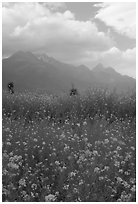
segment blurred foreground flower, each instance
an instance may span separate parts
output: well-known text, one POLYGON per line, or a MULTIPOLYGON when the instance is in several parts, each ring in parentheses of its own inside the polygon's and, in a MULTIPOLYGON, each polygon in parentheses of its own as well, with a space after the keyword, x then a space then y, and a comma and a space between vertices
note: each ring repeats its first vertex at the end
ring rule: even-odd
POLYGON ((45 196, 45 202, 54 202, 56 200, 56 196, 51 194, 47 195, 49 196, 45 196))

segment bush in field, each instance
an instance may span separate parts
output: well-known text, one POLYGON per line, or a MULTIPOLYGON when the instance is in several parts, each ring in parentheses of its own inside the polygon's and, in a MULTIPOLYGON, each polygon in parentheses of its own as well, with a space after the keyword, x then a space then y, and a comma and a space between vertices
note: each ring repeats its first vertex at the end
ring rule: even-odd
POLYGON ((122 96, 112 93, 106 90, 96 89, 83 94, 72 97, 65 95, 58 97, 28 93, 16 93, 12 96, 3 91, 3 186, 3 201, 17 202, 40 202, 57 201, 68 202, 72 201, 93 202, 98 202, 135 201, 136 187, 136 177, 135 166, 136 154, 135 150, 136 146, 135 139, 136 132, 135 128, 136 122, 136 106, 135 93, 122 96))
POLYGON ((13 82, 9 82, 8 85, 8 90, 10 94, 13 94, 14 92, 14 83, 13 82))
POLYGON ((78 95, 78 92, 76 88, 74 88, 73 84, 72 87, 70 91, 70 96, 73 96, 78 95))

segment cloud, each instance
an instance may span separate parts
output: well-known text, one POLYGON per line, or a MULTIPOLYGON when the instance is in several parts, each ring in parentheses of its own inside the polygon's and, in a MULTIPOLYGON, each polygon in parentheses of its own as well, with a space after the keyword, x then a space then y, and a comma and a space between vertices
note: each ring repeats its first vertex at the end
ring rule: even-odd
POLYGON ((63 59, 65 54, 65 58, 73 52, 74 55, 83 52, 84 49, 93 50, 104 50, 110 48, 114 43, 112 39, 107 35, 103 32, 99 32, 96 26, 93 22, 89 21, 81 21, 75 20, 75 16, 71 11, 67 10, 63 12, 55 11, 49 9, 50 3, 47 7, 47 2, 45 5, 40 3, 13 3, 7 5, 3 5, 3 54, 6 55, 6 53, 12 53, 20 49, 25 50, 36 51, 41 49, 49 53, 54 53, 58 52, 57 54, 62 56, 63 59))
POLYGON ((114 47, 104 52, 103 53, 101 57, 101 61, 105 64, 109 65, 115 68, 116 68, 116 70, 124 74, 127 73, 129 75, 134 77, 136 73, 136 48, 130 49, 128 49, 124 51, 122 51, 115 47, 114 47))
POLYGON ((42 2, 43 5, 47 7, 46 8, 50 9, 52 11, 57 11, 61 10, 61 11, 65 9, 66 9, 66 4, 63 2, 55 2, 57 3, 53 2, 42 2))
MULTIPOLYGON (((77 65, 85 64, 92 69, 97 63, 102 62, 106 66, 112 66, 118 71, 124 74, 128 74, 135 77, 135 57, 136 49, 134 48, 123 51, 116 47, 116 43, 111 36, 112 33, 107 32, 107 33, 99 31, 94 21, 80 21, 75 19, 75 14, 70 11, 66 9, 61 11, 60 9, 64 7, 64 4, 59 5, 55 4, 48 5, 43 3, 3 3, 2 14, 2 39, 3 47, 2 45, 3 56, 8 56, 19 50, 29 51, 36 52, 45 52, 49 55, 54 57, 59 60, 77 65)), ((104 5, 102 9, 106 9, 104 5)), ((110 8, 108 5, 106 8, 110 8)), ((110 18, 110 15, 107 17, 110 18)))
POLYGON ((136 3, 134 2, 130 2, 114 3, 109 2, 107 3, 96 4, 95 6, 100 8, 96 16, 94 17, 104 22, 107 26, 111 26, 114 30, 121 34, 126 36, 130 38, 135 38, 136 36, 136 3))

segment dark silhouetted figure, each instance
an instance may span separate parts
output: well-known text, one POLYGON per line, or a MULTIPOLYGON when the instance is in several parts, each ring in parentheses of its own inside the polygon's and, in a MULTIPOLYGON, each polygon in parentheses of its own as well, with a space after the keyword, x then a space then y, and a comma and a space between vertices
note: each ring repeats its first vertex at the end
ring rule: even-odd
POLYGON ((70 96, 72 96, 75 95, 73 96, 78 95, 78 92, 76 88, 75 89, 72 83, 72 87, 70 91, 70 96))
POLYGON ((10 94, 14 94, 14 83, 13 82, 9 82, 8 85, 8 89, 10 94))

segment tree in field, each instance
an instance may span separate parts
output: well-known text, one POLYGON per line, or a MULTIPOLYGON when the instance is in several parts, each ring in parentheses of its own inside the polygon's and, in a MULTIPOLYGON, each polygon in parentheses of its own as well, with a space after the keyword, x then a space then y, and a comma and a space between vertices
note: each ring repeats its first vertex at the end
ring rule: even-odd
POLYGON ((8 90, 10 94, 13 94, 14 92, 14 83, 13 82, 9 82, 8 85, 8 90))

